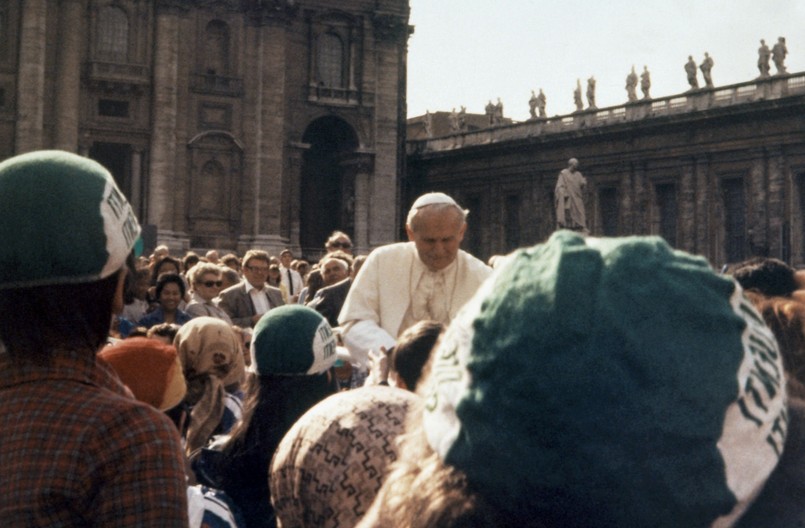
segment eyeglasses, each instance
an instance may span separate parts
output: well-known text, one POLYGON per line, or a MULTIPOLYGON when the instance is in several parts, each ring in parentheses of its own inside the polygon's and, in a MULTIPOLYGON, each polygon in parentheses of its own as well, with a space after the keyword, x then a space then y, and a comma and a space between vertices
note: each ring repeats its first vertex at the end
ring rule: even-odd
POLYGON ((343 249, 348 249, 352 247, 352 243, 348 242, 335 241, 330 244, 331 247, 343 249))
POLYGON ((223 285, 223 281, 220 280, 216 281, 204 281, 199 283, 203 285, 206 287, 210 288, 214 286, 220 287, 223 285))
POLYGON ((245 268, 253 272, 266 273, 269 271, 269 267, 253 266, 245 266, 245 268))

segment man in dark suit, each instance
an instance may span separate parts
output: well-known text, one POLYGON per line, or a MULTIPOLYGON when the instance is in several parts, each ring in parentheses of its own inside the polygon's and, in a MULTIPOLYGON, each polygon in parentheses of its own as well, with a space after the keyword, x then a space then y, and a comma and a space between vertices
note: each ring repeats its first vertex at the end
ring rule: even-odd
POLYGON ((271 309, 284 304, 280 289, 266 285, 269 267, 269 256, 265 251, 257 250, 249 250, 243 257, 243 270, 244 280, 237 284, 221 292, 219 306, 229 315, 233 324, 243 327, 253 327, 263 314, 271 309))
MULTIPOLYGON (((365 256, 358 256, 353 261, 349 277, 333 284, 327 286, 319 290, 313 300, 308 305, 316 310, 324 316, 333 327, 338 326, 338 316, 352 284, 353 280, 366 258, 365 256)), ((328 267, 330 259, 337 259, 340 257, 326 257, 322 261, 322 268, 328 267)))

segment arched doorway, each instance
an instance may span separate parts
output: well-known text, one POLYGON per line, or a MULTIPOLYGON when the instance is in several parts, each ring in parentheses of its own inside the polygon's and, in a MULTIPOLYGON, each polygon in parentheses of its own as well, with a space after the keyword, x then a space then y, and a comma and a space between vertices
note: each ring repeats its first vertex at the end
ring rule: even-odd
POLYGON ((314 120, 307 128, 303 136, 303 142, 311 145, 304 154, 301 174, 300 213, 300 244, 303 254, 309 258, 316 258, 323 249, 324 242, 333 230, 339 229, 353 236, 354 222, 354 174, 350 171, 345 170, 345 161, 349 160, 359 145, 357 136, 352 127, 340 118, 329 116, 314 120))

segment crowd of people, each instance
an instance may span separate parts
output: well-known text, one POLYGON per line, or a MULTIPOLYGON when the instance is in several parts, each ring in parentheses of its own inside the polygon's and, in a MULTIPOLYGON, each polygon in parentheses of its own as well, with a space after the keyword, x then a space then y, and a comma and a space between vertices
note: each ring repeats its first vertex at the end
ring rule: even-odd
POLYGON ((444 193, 428 193, 415 200, 404 222, 408 241, 376 248, 367 256, 353 256, 349 236, 337 230, 325 243, 326 255, 311 264, 284 250, 275 257, 260 249, 221 256, 216 250, 173 257, 166 246, 142 257, 139 223, 107 169, 88 159, 55 150, 19 155, 0 164, 0 401, 4 401, 0 511, 9 526, 299 527, 640 526, 790 527, 805 524, 805 430, 805 276, 777 259, 757 258, 716 273, 705 259, 674 250, 658 237, 596 238, 568 230, 557 231, 546 242, 494 259, 494 269, 460 249, 470 213, 444 193))

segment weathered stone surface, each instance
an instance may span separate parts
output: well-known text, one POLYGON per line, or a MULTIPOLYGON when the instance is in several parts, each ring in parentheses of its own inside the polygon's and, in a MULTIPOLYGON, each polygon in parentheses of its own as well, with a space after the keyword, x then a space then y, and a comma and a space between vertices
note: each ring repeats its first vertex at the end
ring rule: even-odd
POLYGON ((406 55, 409 7, 407 0, 314 0, 302 1, 270 0, 122 0, 112 3, 105 0, 7 0, 0 34, 10 40, 4 49, 20 50, 13 60, 0 55, 0 87, 19 85, 18 93, 3 98, 13 110, 14 122, 0 128, 0 144, 10 145, 7 155, 29 150, 59 147, 90 155, 108 166, 135 207, 142 222, 156 227, 156 240, 177 248, 240 250, 253 245, 273 251, 290 246, 296 253, 320 251, 329 232, 338 228, 358 237, 363 251, 396 240, 399 233, 399 184, 404 164, 406 55), (304 175, 314 176, 324 163, 329 192, 312 189, 303 187, 304 175))

